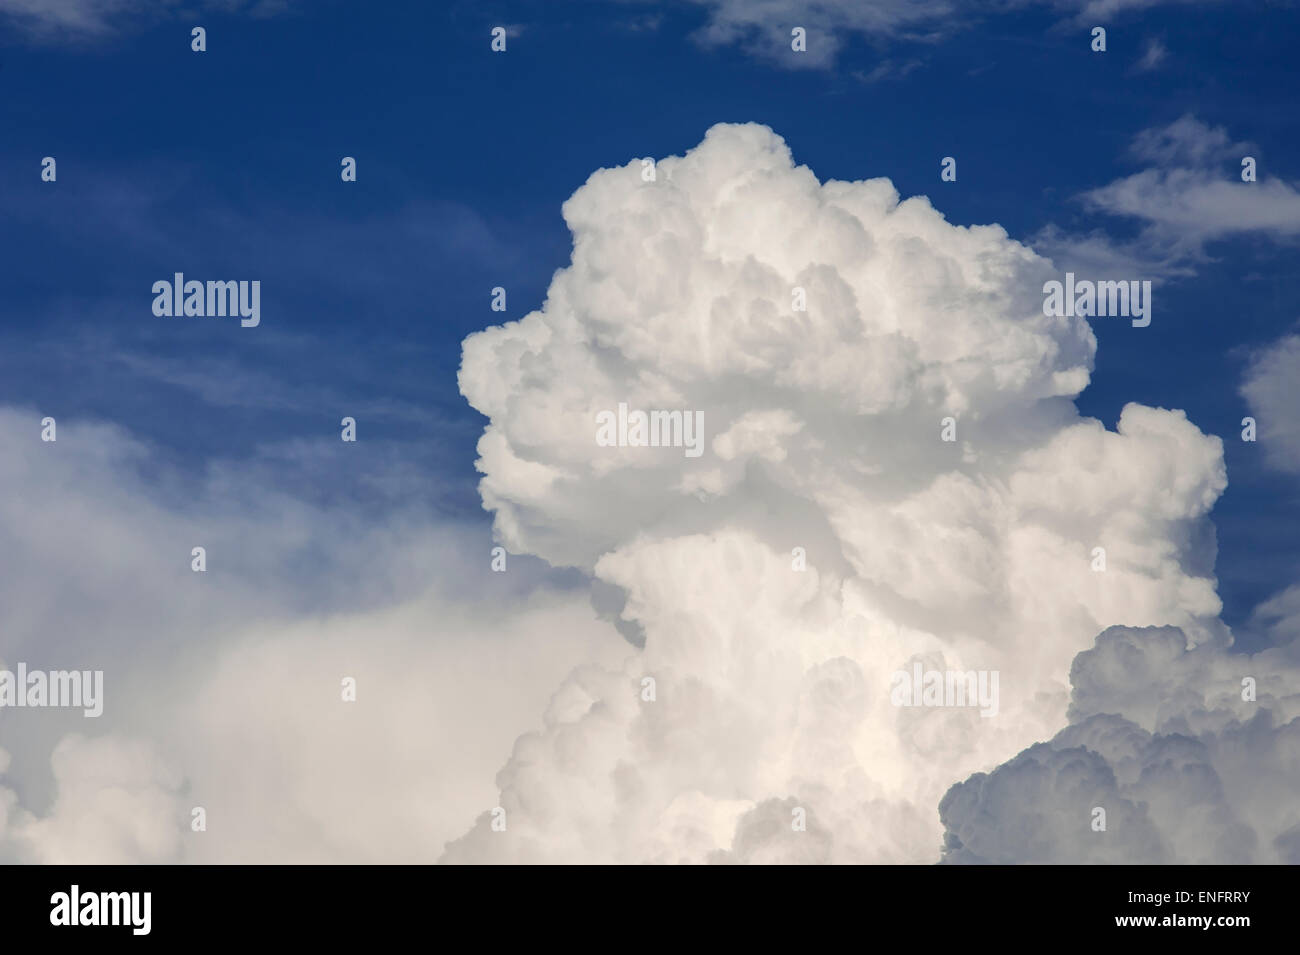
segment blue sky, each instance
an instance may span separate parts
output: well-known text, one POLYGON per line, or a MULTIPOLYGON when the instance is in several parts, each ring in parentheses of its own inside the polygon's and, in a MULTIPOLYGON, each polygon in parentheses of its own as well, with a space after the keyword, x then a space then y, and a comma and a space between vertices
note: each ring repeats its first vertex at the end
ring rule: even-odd
MULTIPOLYGON (((1121 244, 1140 235, 1133 220, 1092 210, 1078 197, 1150 166, 1130 151, 1135 137, 1189 115, 1251 145, 1263 178, 1300 179, 1294 36, 1300 35, 1300 9, 1280 4, 1163 4, 1096 19, 1108 29, 1107 53, 1090 51, 1087 28, 1058 6, 1023 4, 996 15, 953 14, 887 35, 842 29, 833 63, 803 68, 749 42, 701 42, 712 8, 691 3, 391 3, 381 18, 330 2, 290 4, 282 11, 141 15, 128 4, 97 29, 48 32, 12 15, 0 19, 0 168, 6 253, 0 266, 0 402, 66 418, 114 421, 150 443, 182 474, 200 474, 217 461, 275 460, 285 446, 337 448, 337 420, 351 413, 379 454, 318 467, 319 457, 286 455, 284 481, 303 497, 386 509, 398 503, 488 524, 477 499, 473 449, 484 421, 456 391, 461 342, 468 333, 539 307, 552 273, 569 262, 570 240, 559 207, 596 168, 681 153, 721 120, 769 124, 822 179, 888 176, 903 195, 925 194, 954 224, 998 223, 1026 243, 1050 228, 1121 244), (263 282, 263 325, 173 323, 150 314, 150 284, 180 269, 193 277, 257 277, 263 282), (490 28, 511 25, 508 53, 489 51, 490 28), (509 288, 505 317, 487 308, 494 285, 509 288), (340 183, 339 159, 357 157, 359 182, 340 183), (958 182, 939 182, 939 158, 958 159, 958 182), (40 182, 39 160, 57 157, 58 183, 40 182), (191 26, 208 29, 208 52, 190 52, 191 26), (1139 65, 1154 43, 1166 52, 1151 69, 1139 65), (378 482, 397 462, 403 480, 378 482)), ((1112 427, 1126 401, 1183 409, 1197 426, 1224 439, 1230 487, 1214 508, 1224 620, 1237 628, 1259 602, 1298 580, 1300 503, 1294 479, 1265 468, 1259 447, 1237 439, 1246 406, 1238 391, 1249 355, 1295 327, 1300 290, 1294 235, 1249 230, 1208 241, 1159 292, 1151 328, 1097 321, 1098 363, 1078 406, 1112 427)), ((1210 165, 1232 180, 1236 160, 1216 158, 1210 165)))

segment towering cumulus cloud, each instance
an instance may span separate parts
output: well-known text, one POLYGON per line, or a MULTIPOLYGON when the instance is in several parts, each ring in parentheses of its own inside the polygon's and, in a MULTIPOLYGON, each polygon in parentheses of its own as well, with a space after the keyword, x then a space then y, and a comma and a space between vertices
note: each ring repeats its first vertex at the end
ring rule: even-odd
POLYGON ((572 264, 556 273, 540 311, 466 339, 459 386, 489 421, 479 444, 482 497, 505 547, 590 573, 594 598, 629 638, 625 666, 579 668, 555 691, 541 732, 520 737, 498 779, 504 831, 487 809, 469 833, 448 845, 445 861, 930 862, 939 857, 943 834, 936 806, 948 787, 1065 726, 1071 660, 1110 624, 1178 626, 1190 647, 1225 644, 1212 572, 1215 542, 1205 515, 1225 486, 1221 444, 1172 411, 1127 405, 1114 432, 1078 414, 1072 400, 1087 383, 1096 342, 1084 319, 1044 317, 1041 290, 1053 266, 995 226, 954 227, 923 198, 901 200, 887 179, 821 183, 767 127, 719 124, 687 155, 597 171, 563 206, 573 239, 572 264), (598 415, 619 408, 701 412, 704 450, 596 443, 598 415), (963 706, 961 698, 899 697, 897 671, 990 675, 996 706, 963 706))

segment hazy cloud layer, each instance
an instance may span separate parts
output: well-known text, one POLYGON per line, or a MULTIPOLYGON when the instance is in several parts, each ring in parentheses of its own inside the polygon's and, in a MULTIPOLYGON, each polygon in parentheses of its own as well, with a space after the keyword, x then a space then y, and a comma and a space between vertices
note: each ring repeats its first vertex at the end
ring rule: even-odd
MULTIPOLYGON (((283 469, 259 471, 217 462, 197 481, 172 470, 164 457, 117 427, 61 419, 56 443, 40 441, 40 414, 29 408, 0 413, 0 665, 5 668, 104 670, 104 713, 88 720, 78 710, 6 708, 0 715, 0 860, 32 862, 429 862, 495 798, 491 777, 518 734, 535 725, 556 684, 581 661, 618 660, 619 639, 592 611, 585 590, 556 589, 533 561, 513 558, 505 575, 490 572, 490 544, 480 528, 441 523, 389 501, 384 518, 339 502, 319 507, 278 486, 283 469), (208 572, 192 572, 190 550, 207 547, 208 572), (191 832, 191 809, 207 809, 207 832, 191 832), (342 703, 341 680, 357 680, 357 703, 342 703)), ((360 450, 326 431, 313 449, 319 467, 346 468, 342 457, 360 450)))

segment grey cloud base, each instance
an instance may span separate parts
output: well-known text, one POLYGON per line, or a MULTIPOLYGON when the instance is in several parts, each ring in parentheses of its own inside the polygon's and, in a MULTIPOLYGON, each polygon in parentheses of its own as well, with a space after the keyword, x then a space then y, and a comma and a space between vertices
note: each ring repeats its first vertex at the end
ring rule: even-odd
POLYGON ((945 830, 942 862, 953 864, 1248 864, 1300 864, 1300 648, 1293 643, 1253 655, 1233 654, 1211 644, 1189 649, 1179 628, 1111 628, 1099 635, 1094 648, 1080 653, 1073 664, 1070 724, 1049 741, 1033 745, 989 773, 978 773, 952 787, 938 806, 945 830), (1255 702, 1242 700, 1242 680, 1249 676, 1257 682, 1255 702), (1093 830, 1093 812, 1105 809, 1106 830, 1093 830))

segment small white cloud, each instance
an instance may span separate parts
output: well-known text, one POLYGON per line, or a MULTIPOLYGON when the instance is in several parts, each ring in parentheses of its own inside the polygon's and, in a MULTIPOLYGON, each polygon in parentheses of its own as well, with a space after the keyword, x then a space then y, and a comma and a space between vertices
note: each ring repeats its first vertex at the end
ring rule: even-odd
POLYGON ((1233 142, 1223 127, 1213 127, 1188 114, 1168 125, 1139 132, 1130 147, 1131 155, 1153 166, 1084 193, 1078 198, 1093 213, 1136 220, 1140 231, 1134 239, 1116 243, 1101 231, 1072 235, 1049 225, 1034 238, 1034 245, 1062 268, 1082 273, 1108 262, 1113 270, 1106 277, 1131 273, 1156 279, 1192 274, 1208 257, 1207 247, 1210 243, 1249 234, 1287 242, 1300 234, 1300 190, 1280 178, 1261 174, 1257 182, 1242 182, 1240 160, 1256 153, 1250 144, 1233 142))
POLYGON ((1290 473, 1300 473, 1300 361, 1300 335, 1292 334, 1283 337, 1255 354, 1245 373, 1240 391, 1247 401, 1257 424, 1257 440, 1269 463, 1278 470, 1290 473))

